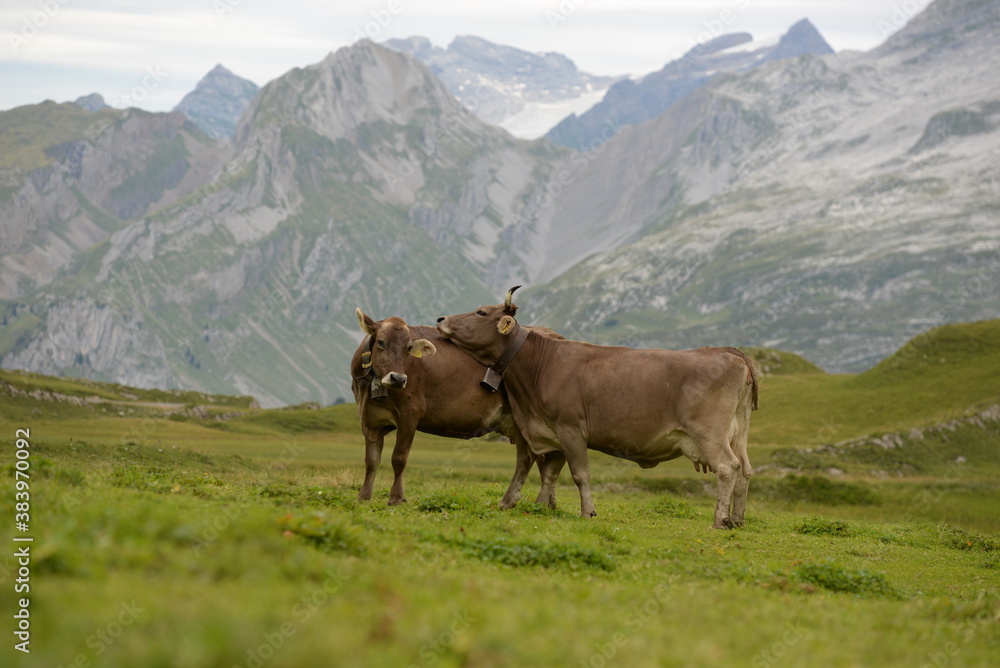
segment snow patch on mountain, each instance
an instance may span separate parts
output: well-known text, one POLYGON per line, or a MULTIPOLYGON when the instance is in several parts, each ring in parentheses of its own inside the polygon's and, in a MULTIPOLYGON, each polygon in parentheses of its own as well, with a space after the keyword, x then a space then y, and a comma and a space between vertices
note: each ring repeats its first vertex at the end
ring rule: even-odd
POLYGON ((542 136, 566 117, 572 114, 583 114, 600 101, 605 95, 607 87, 582 93, 579 97, 555 102, 526 102, 524 109, 500 122, 500 126, 508 131, 514 136, 525 139, 534 139, 542 136))

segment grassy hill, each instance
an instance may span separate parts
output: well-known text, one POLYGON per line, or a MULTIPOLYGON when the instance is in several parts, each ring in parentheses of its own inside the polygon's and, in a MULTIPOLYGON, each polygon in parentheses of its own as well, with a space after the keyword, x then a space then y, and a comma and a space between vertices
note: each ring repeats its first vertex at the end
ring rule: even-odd
POLYGON ((914 338, 893 355, 872 369, 857 375, 840 375, 803 373, 765 378, 761 392, 761 410, 753 417, 751 441, 790 446, 840 441, 875 432, 887 432, 927 426, 960 417, 1000 401, 1000 319, 968 324, 948 325, 931 330, 914 338))
POLYGON ((64 377, 55 377, 17 370, 0 370, 0 393, 6 396, 0 411, 0 416, 10 420, 48 413, 50 418, 96 416, 115 412, 163 417, 200 405, 215 411, 260 408, 254 397, 221 395, 179 390, 140 389, 111 383, 64 377))
MULTIPOLYGON (((463 441, 417 435, 406 476, 408 504, 386 506, 392 467, 382 466, 372 503, 354 501, 363 475, 363 445, 353 404, 260 410, 250 398, 148 390, 9 371, 0 371, 0 430, 12 445, 18 429, 29 430, 30 530, 22 533, 9 521, 0 539, 31 536, 31 655, 3 649, 6 664, 29 666, 71 665, 74 661, 105 666, 393 665, 458 666, 552 665, 713 666, 723 664, 920 665, 959 652, 964 665, 988 665, 996 655, 1000 596, 995 585, 1000 552, 999 411, 982 410, 1000 403, 1000 320, 931 330, 870 371, 856 376, 829 375, 785 357, 765 379, 751 431, 751 459, 760 472, 751 482, 747 526, 734 532, 710 531, 714 480, 677 461, 647 471, 595 452, 591 460, 597 518, 578 518, 576 488, 564 473, 556 511, 530 504, 539 482, 533 471, 516 510, 496 509, 511 471, 512 446, 498 441, 463 441), (714 633, 733 624, 754 633, 714 633)), ((14 517, 15 457, 9 453, 3 467, 9 491, 0 502, 6 517, 14 517)), ((0 572, 10 578, 19 566, 10 551, 0 558, 0 572)), ((6 610, 16 610, 20 595, 7 586, 0 595, 6 610)))
POLYGON ((742 351, 754 359, 762 376, 785 375, 819 373, 823 373, 823 369, 797 354, 773 349, 756 347, 742 347, 742 351))
POLYGON ((54 157, 46 150, 63 142, 80 140, 88 129, 100 127, 102 122, 108 124, 118 121, 123 114, 120 110, 106 109, 96 113, 89 112, 73 103, 58 103, 47 101, 40 104, 23 106, 0 114, 0 168, 27 171, 39 168, 54 162, 54 157))

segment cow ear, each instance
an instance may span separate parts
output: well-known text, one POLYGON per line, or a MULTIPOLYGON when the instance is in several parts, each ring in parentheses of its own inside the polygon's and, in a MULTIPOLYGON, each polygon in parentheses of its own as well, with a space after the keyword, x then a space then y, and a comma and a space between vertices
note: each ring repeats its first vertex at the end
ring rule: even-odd
POLYGON ((417 358, 421 358, 423 356, 430 356, 436 353, 436 347, 428 339, 421 339, 412 341, 412 347, 410 351, 411 355, 417 358))
POLYGON ((356 313, 361 331, 366 334, 373 336, 377 335, 378 328, 377 324, 367 315, 362 312, 360 308, 356 308, 356 313))
POLYGON ((516 320, 512 317, 508 315, 504 315, 499 321, 497 327, 500 334, 504 335, 508 334, 512 330, 516 323, 516 320))

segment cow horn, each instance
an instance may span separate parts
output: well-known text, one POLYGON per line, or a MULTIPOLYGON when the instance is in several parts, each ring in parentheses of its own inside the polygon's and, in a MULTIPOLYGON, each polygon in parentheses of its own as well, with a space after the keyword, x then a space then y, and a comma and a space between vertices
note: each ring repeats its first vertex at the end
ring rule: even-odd
POLYGON ((505 309, 509 310, 513 308, 512 299, 514 292, 522 286, 518 285, 509 289, 506 295, 505 302, 505 309))

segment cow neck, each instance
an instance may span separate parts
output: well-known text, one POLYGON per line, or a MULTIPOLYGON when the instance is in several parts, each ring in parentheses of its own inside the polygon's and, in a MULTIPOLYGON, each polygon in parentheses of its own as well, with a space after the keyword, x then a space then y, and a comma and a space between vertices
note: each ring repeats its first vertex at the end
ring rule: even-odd
POLYGON ((503 378, 503 373, 519 352, 530 332, 527 328, 521 327, 519 323, 515 323, 515 328, 503 352, 497 362, 488 368, 481 383, 482 386, 491 392, 496 392, 503 378))

